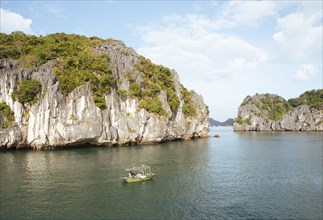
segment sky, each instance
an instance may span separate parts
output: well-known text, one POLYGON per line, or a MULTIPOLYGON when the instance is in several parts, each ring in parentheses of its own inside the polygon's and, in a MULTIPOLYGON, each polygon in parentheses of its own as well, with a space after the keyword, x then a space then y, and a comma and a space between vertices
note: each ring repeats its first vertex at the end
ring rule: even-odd
POLYGON ((209 107, 211 117, 220 121, 237 117, 238 107, 246 96, 258 93, 270 93, 279 95, 286 99, 297 97, 305 91, 315 89, 322 89, 322 1, 186 1, 33 1, 1 1, 0 10, 1 23, 0 28, 1 33, 10 33, 17 30, 37 36, 60 32, 73 33, 88 36, 95 36, 105 39, 112 38, 123 41, 127 45, 154 62, 175 70, 179 75, 181 83, 187 88, 194 91, 203 96, 205 102, 209 107))

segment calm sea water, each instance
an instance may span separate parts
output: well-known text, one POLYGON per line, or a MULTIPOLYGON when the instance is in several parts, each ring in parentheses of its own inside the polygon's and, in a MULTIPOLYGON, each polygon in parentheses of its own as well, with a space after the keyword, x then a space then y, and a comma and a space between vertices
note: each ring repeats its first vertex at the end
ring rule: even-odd
POLYGON ((212 138, 183 142, 175 142, 153 145, 111 148, 97 147, 47 151, 16 151, 0 152, 0 219, 245 219, 249 218, 306 219, 323 219, 322 166, 322 133, 251 133, 234 133, 230 128, 211 130, 210 135, 218 133, 221 138, 212 138), (126 174, 125 168, 143 164, 150 165, 156 174, 153 180, 139 183, 124 183, 119 179, 126 174))

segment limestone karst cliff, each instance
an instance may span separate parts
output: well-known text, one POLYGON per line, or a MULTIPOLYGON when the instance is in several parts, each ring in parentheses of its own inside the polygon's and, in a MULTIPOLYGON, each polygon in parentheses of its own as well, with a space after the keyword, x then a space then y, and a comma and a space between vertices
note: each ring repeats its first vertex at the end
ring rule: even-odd
POLYGON ((14 33, 10 35, 0 34, 0 148, 31 148, 35 149, 52 148, 77 144, 118 145, 150 143, 207 136, 209 131, 208 114, 208 109, 201 96, 192 91, 188 91, 180 82, 176 72, 160 65, 155 65, 149 60, 139 55, 131 48, 126 47, 121 41, 91 38, 75 35, 55 34, 42 37, 28 36, 21 33, 14 33))
POLYGON ((279 96, 270 94, 257 94, 253 96, 247 96, 239 107, 238 112, 238 116, 235 120, 234 126, 234 130, 239 131, 323 131, 323 89, 319 90, 314 90, 305 92, 297 98, 286 101, 286 100, 279 96))

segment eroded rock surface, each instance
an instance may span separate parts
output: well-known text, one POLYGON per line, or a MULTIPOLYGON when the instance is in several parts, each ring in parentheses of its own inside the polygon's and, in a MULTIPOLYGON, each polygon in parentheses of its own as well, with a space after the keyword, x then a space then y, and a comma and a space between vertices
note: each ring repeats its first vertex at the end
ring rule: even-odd
POLYGON ((172 114, 165 91, 160 92, 159 97, 168 116, 148 112, 143 108, 139 108, 138 98, 129 96, 124 99, 117 93, 117 89, 129 91, 129 81, 125 74, 130 74, 139 85, 143 80, 139 72, 135 70, 134 65, 138 63, 138 54, 132 49, 125 46, 122 42, 114 41, 93 48, 94 53, 108 53, 110 60, 109 65, 117 83, 104 98, 107 106, 104 110, 96 106, 93 100, 93 95, 88 82, 65 95, 61 92, 60 84, 53 71, 54 61, 49 61, 37 68, 22 68, 18 61, 10 59, 0 59, 0 102, 5 102, 14 113, 15 119, 12 127, 8 128, 0 125, 0 148, 30 148, 39 149, 88 143, 99 145, 120 145, 136 143, 149 143, 180 139, 187 139, 207 136, 209 130, 208 111, 201 96, 192 92, 192 101, 197 113, 195 117, 186 117, 182 111, 184 101, 181 95, 179 78, 175 71, 171 71, 174 75, 173 79, 180 104, 175 114, 172 114), (17 86, 18 80, 27 80, 29 79, 38 80, 42 86, 42 92, 38 96, 38 101, 33 104, 23 104, 12 99, 11 94, 17 86))
POLYGON ((281 97, 276 95, 260 94, 252 97, 248 96, 239 107, 238 112, 238 116, 234 124, 234 130, 239 131, 323 131, 323 111, 316 108, 311 108, 307 105, 301 105, 293 108, 288 106, 288 102, 281 97), (275 105, 271 104, 275 102, 275 105))

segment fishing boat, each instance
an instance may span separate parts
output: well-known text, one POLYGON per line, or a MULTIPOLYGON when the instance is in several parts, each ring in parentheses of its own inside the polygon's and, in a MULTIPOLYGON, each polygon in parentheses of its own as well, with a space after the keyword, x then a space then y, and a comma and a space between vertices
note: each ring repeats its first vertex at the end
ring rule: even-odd
POLYGON ((156 173, 151 173, 151 169, 150 166, 144 165, 143 165, 139 167, 135 167, 127 169, 126 169, 128 172, 128 176, 122 178, 123 180, 129 183, 136 182, 140 182, 152 179, 152 178, 155 174, 156 173))

